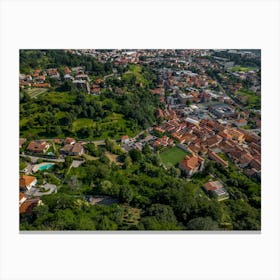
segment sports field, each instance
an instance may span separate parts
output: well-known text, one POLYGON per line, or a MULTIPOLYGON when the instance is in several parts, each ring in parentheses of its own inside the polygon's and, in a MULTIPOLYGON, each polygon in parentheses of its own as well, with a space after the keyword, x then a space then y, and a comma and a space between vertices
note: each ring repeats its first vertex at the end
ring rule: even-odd
POLYGON ((185 151, 177 147, 173 147, 173 148, 168 149, 160 153, 160 157, 163 163, 170 163, 173 165, 175 165, 184 159, 184 158, 188 153, 185 151))

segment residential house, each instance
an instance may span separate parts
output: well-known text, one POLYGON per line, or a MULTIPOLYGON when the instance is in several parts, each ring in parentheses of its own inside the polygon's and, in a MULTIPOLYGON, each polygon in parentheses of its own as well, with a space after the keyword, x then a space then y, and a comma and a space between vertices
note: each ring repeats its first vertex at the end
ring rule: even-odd
POLYGON ((29 199, 23 202, 20 207, 19 210, 20 210, 20 214, 27 214, 31 213, 36 206, 41 204, 42 202, 39 198, 35 198, 33 199, 29 199))
POLYGON ((73 145, 77 142, 76 141, 74 138, 67 137, 66 139, 65 137, 64 144, 68 144, 73 145))
POLYGON ((30 142, 27 148, 27 151, 34 153, 41 154, 45 153, 49 148, 50 146, 50 144, 45 141, 37 140, 38 141, 34 141, 30 142))
POLYGON ((22 192, 19 192, 19 206, 20 206, 27 200, 27 196, 22 192))
POLYGON ((19 148, 22 148, 22 146, 26 141, 26 139, 24 138, 19 138, 19 148))
POLYGON ((211 181, 209 182, 208 182, 203 186, 206 192, 212 196, 217 198, 218 201, 221 201, 229 198, 229 194, 228 193, 221 182, 219 181, 211 181))
POLYGON ((121 143, 124 144, 128 144, 130 140, 128 135, 125 135, 121 137, 121 143))
POLYGON ((64 147, 60 149, 60 153, 67 155, 74 156, 82 156, 80 155, 84 154, 84 149, 82 144, 80 143, 76 143, 72 144, 65 144, 65 146, 64 147))
POLYGON ((204 159, 199 156, 193 154, 191 155, 187 155, 184 160, 179 163, 179 168, 189 177, 198 172, 203 170, 204 168, 204 159))
POLYGON ((228 167, 228 162, 223 159, 218 155, 214 152, 209 150, 208 154, 211 159, 223 165, 224 167, 228 167))
POLYGON ((20 188, 23 191, 30 190, 31 188, 37 184, 37 180, 36 177, 27 175, 22 175, 20 178, 19 182, 20 188))

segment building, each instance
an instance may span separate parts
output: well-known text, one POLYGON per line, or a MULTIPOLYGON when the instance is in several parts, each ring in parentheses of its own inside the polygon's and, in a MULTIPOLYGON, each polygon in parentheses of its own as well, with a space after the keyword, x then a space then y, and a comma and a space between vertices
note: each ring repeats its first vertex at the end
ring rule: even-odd
POLYGON ((77 142, 76 141, 74 138, 67 137, 66 139, 65 137, 64 144, 68 144, 73 145, 77 142))
POLYGON ((19 138, 19 148, 22 148, 22 146, 26 141, 26 139, 24 138, 19 138))
POLYGON ((224 160, 214 152, 213 151, 209 151, 208 154, 211 159, 219 163, 225 167, 228 167, 228 162, 224 160))
POLYGON ((189 177, 198 172, 203 170, 204 168, 204 159, 199 156, 192 154, 191 156, 187 155, 184 160, 179 163, 179 168, 189 177))
POLYGON ((20 192, 19 195, 19 206, 20 206, 27 200, 27 196, 22 192, 20 192))
POLYGON ((125 135, 121 137, 121 143, 124 144, 128 144, 130 140, 128 135, 125 135))
POLYGON ((27 151, 34 153, 42 154, 46 152, 49 149, 50 145, 50 144, 45 141, 40 141, 39 139, 38 141, 34 141, 30 142, 27 148, 27 151))
POLYGON ((29 190, 34 186, 37 184, 37 180, 36 177, 32 176, 24 175, 23 174, 20 178, 19 182, 20 188, 23 191, 29 190))
POLYGON ((82 156, 80 155, 84 154, 84 149, 81 143, 75 143, 73 144, 68 144, 64 145, 64 147, 60 149, 60 153, 65 155, 74 156, 82 156))
POLYGON ((217 198, 218 201, 221 201, 229 198, 229 194, 228 193, 225 189, 223 185, 220 181, 212 181, 208 182, 203 186, 206 192, 210 195, 217 198))
POLYGON ((20 214, 27 214, 31 213, 36 206, 41 204, 41 200, 39 198, 35 198, 33 199, 29 199, 25 201, 20 206, 19 211, 20 209, 20 214))

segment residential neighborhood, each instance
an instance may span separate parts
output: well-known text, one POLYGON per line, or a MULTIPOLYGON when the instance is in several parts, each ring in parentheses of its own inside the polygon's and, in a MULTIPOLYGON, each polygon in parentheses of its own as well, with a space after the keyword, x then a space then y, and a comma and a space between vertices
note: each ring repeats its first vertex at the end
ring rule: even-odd
POLYGON ((19 173, 19 201, 21 225, 22 230, 199 230, 203 230, 202 224, 212 222, 209 227, 215 230, 260 230, 261 188, 261 87, 260 50, 230 50, 218 49, 170 50, 152 49, 118 50, 71 49, 67 50, 20 50, 21 60, 19 78, 20 104, 19 173), (196 219, 203 221, 194 228, 196 219), (245 214, 237 213, 244 208, 245 214))

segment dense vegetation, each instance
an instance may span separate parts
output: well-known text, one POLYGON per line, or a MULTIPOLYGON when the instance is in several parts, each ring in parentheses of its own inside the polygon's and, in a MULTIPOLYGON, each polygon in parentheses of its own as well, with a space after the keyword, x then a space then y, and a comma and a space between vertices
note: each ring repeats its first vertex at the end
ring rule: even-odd
MULTIPOLYGON (((126 69, 123 69, 123 73, 120 79, 114 77, 109 77, 106 81, 106 89, 104 82, 102 86, 102 94, 98 96, 89 95, 82 91, 77 89, 70 81, 56 81, 53 85, 49 92, 45 92, 35 98, 31 98, 27 90, 22 90, 20 96, 20 130, 21 136, 31 138, 60 137, 72 136, 82 139, 103 139, 107 137, 119 138, 123 134, 134 135, 139 131, 148 127, 155 122, 155 108, 159 106, 159 102, 158 98, 150 93, 150 89, 156 86, 156 74, 149 68, 144 68, 132 65, 126 69)), ((21 66, 24 73, 28 72, 28 67, 53 67, 85 65, 92 77, 94 79, 103 74, 110 73, 111 68, 104 63, 96 62, 92 57, 72 55, 63 51, 25 51, 21 53, 21 66)))
MULTIPOLYGON (((67 156, 64 163, 55 163, 50 173, 42 171, 36 173, 39 185, 45 181, 58 185, 58 193, 42 196, 42 204, 36 207, 32 213, 20 215, 20 230, 230 230, 259 230, 261 202, 260 182, 248 178, 232 164, 227 168, 208 160, 204 172, 194 175, 191 180, 184 177, 178 168, 178 163, 187 154, 177 147, 157 153, 152 151, 146 144, 141 152, 133 148, 129 153, 123 152, 114 140, 118 139, 125 134, 133 136, 155 123, 155 108, 161 105, 157 97, 149 92, 157 85, 157 75, 151 68, 137 65, 118 66, 117 74, 113 73, 111 63, 102 63, 89 56, 79 56, 59 50, 43 51, 30 50, 20 52, 21 73, 28 73, 37 68, 58 68, 63 77, 63 67, 83 65, 92 80, 108 76, 101 84, 101 94, 94 96, 77 89, 71 82, 62 79, 58 81, 50 80, 51 90, 36 93, 33 97, 27 90, 22 90, 20 96, 20 136, 33 139, 71 136, 80 139, 106 139, 103 145, 95 146, 94 142, 85 144, 85 160, 79 167, 70 168, 73 158, 67 156), (202 186, 211 179, 220 179, 230 194, 230 199, 220 202, 204 193, 202 186), (93 203, 91 199, 98 197, 111 198, 111 203, 93 203), (110 159, 109 155, 115 156, 117 160, 110 159)), ((20 159, 20 170, 25 168, 27 160, 20 159)), ((214 76, 219 74, 213 71, 214 76)))
MULTIPOLYGON (((192 180, 188 181, 179 174, 175 166, 164 168, 159 157, 147 149, 144 154, 132 149, 129 154, 120 155, 122 165, 117 165, 107 159, 102 149, 91 146, 92 155, 99 156, 99 160, 87 161, 77 168, 71 170, 58 193, 42 197, 43 205, 37 207, 32 214, 23 216, 21 220, 21 229, 32 230, 109 230, 138 230, 142 229, 157 230, 178 230, 182 229, 199 230, 219 230, 224 229, 245 230, 253 230, 260 229, 260 185, 238 172, 236 168, 232 166, 226 169, 212 162, 208 162, 204 173, 194 176, 192 180), (209 173, 223 180, 232 197, 228 200, 219 202, 205 194, 201 186, 210 179, 209 173), (118 204, 108 205, 92 205, 86 200, 88 196, 108 196, 117 200, 118 204), (139 210, 138 216, 132 211, 139 210)), ((54 174, 60 174, 62 167, 57 166, 54 174)))

